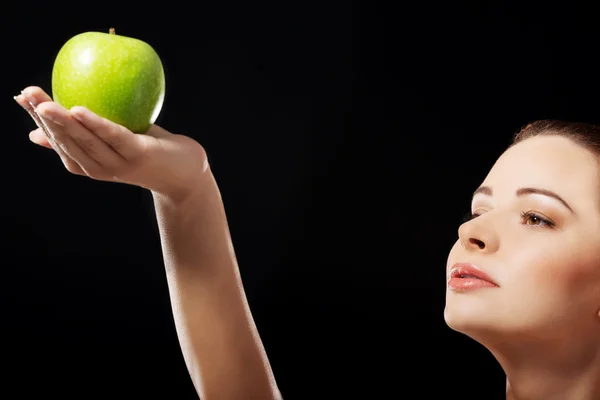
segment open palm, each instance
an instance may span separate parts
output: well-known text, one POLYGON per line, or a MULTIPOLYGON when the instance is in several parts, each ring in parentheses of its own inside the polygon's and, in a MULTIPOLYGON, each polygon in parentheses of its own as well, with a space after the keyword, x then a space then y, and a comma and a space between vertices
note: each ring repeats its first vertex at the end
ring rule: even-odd
POLYGON ((136 134, 122 126, 99 116, 84 107, 78 106, 68 110, 52 100, 50 96, 37 86, 30 86, 15 98, 18 104, 28 111, 39 127, 30 133, 30 140, 41 146, 54 150, 60 157, 66 169, 73 174, 87 176, 93 179, 105 181, 121 182, 142 187, 168 196, 181 196, 196 187, 199 179, 208 167, 206 154, 203 148, 198 142, 187 136, 171 133, 155 124, 144 134, 136 134))

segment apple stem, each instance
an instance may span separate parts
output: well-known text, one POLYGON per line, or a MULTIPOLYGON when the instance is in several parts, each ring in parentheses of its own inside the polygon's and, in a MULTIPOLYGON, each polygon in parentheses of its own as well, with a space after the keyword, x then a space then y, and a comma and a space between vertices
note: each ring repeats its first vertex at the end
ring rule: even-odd
POLYGON ((115 32, 115 29, 111 27, 109 30, 109 34, 113 34, 114 36, 115 32))

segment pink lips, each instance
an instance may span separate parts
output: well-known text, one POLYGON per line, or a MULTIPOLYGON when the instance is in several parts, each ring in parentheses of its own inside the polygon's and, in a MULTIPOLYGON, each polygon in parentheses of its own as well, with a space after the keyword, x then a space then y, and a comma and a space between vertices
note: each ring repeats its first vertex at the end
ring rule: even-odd
POLYGON ((494 280, 473 264, 461 263, 457 263, 452 268, 450 272, 450 278, 448 282, 448 288, 453 290, 460 291, 472 290, 477 289, 499 287, 499 286, 494 280))

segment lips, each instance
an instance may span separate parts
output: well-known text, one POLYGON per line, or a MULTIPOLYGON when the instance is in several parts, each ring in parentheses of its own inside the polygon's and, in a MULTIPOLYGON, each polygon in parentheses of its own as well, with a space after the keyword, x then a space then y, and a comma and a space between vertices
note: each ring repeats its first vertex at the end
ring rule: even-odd
POLYGON ((457 263, 452 268, 450 272, 450 278, 449 283, 451 286, 462 287, 466 286, 489 287, 500 287, 492 278, 477 267, 475 265, 466 263, 457 263))

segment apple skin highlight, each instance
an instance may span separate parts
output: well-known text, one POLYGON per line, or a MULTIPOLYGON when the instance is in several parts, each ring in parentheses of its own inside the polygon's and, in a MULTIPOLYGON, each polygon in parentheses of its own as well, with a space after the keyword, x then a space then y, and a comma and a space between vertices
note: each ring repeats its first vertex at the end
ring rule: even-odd
POLYGON ((164 69, 159 54, 147 43, 139 39, 118 35, 112 27, 108 33, 98 32, 85 32, 74 36, 65 43, 57 54, 52 71, 52 92, 53 100, 67 109, 77 106, 84 106, 100 116, 124 126, 135 133, 144 134, 157 119, 162 109, 166 90, 164 69))

